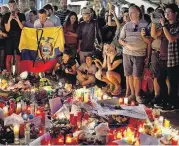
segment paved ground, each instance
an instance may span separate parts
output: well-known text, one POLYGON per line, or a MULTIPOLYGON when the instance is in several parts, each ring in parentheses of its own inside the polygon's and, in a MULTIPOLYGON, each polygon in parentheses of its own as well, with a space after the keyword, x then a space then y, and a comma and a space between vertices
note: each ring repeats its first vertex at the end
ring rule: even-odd
POLYGON ((161 113, 161 117, 162 115, 163 117, 168 119, 169 121, 170 119, 171 125, 171 126, 177 129, 178 131, 179 129, 179 111, 175 112, 170 112, 166 113, 168 112, 164 113, 161 113))

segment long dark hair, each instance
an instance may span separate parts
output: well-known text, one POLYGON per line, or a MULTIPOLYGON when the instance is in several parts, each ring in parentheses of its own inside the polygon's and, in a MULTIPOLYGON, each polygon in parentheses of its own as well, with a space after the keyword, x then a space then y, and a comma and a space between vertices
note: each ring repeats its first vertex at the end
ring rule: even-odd
POLYGON ((76 20, 73 25, 73 29, 76 31, 78 27, 78 18, 76 13, 75 12, 71 12, 68 16, 66 23, 66 26, 68 26, 72 23, 71 22, 70 20, 71 16, 75 16, 76 18, 76 20))

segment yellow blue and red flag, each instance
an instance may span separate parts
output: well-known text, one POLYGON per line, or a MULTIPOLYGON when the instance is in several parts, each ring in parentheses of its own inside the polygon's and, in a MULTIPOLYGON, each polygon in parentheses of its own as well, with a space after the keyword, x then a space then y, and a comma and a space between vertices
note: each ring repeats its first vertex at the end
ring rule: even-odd
POLYGON ((19 47, 19 49, 21 53, 21 72, 25 71, 32 72, 44 72, 54 67, 57 61, 57 57, 61 55, 64 50, 64 38, 63 29, 60 27, 53 27, 36 29, 34 28, 28 28, 24 27, 22 31, 19 47))

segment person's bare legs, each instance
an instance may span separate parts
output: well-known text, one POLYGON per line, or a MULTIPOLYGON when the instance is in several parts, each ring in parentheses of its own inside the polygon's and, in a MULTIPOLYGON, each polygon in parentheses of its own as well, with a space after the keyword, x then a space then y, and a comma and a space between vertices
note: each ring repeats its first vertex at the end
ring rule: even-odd
POLYGON ((88 76, 88 79, 83 81, 81 84, 83 85, 81 86, 86 86, 91 84, 94 83, 95 83, 95 77, 93 76, 88 76))
POLYGON ((120 86, 121 82, 121 78, 120 74, 117 73, 112 71, 108 71, 106 75, 107 75, 107 79, 114 84, 115 87, 114 94, 117 94, 121 92, 121 84, 120 86))
POLYGON ((126 96, 125 94, 126 97, 130 96, 130 91, 129 78, 130 77, 126 76, 126 96))
POLYGON ((157 78, 154 78, 154 89, 155 97, 159 95, 160 93, 160 87, 157 81, 157 78))
POLYGON ((141 78, 139 77, 134 77, 134 85, 135 89, 134 87, 135 95, 136 97, 140 96, 141 84, 141 78))
POLYGON ((134 96, 135 96, 134 84, 134 80, 132 74, 131 76, 127 76, 129 79, 129 86, 131 91, 131 95, 134 96))

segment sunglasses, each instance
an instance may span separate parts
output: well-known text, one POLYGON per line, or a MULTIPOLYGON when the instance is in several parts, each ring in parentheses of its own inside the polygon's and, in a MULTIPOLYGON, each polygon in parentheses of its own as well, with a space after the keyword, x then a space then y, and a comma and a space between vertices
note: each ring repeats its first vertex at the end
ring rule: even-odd
POLYGON ((135 25, 135 27, 133 31, 136 32, 138 31, 138 25, 135 25))

